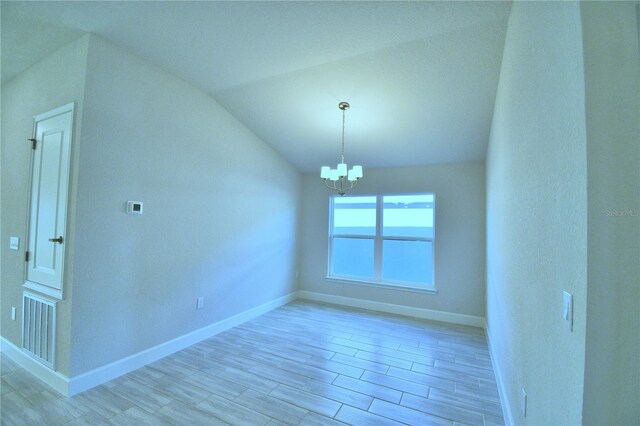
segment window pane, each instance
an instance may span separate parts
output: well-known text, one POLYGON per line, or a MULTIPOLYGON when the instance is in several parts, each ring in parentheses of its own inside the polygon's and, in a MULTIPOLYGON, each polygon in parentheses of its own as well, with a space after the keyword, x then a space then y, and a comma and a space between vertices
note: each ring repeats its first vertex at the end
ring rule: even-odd
POLYGON ((432 242, 424 241, 388 240, 383 240, 383 260, 382 271, 383 279, 387 280, 409 282, 432 284, 433 271, 432 258, 432 242))
POLYGON ((333 234, 362 235, 373 236, 376 232, 376 196, 372 197, 336 197, 333 201, 333 234))
POLYGON ((388 196, 383 196, 383 236, 412 237, 433 238, 434 234, 434 198, 433 194, 425 194, 421 195, 410 195, 388 196))
POLYGON ((350 238, 333 238, 333 253, 332 264, 333 268, 332 275, 341 275, 372 278, 374 275, 374 239, 350 238))

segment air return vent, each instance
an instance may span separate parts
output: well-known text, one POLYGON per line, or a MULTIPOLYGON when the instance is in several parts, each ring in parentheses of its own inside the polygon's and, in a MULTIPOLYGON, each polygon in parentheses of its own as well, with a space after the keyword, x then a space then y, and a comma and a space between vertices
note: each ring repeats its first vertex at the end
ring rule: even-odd
POLYGON ((52 369, 55 369, 56 304, 56 302, 52 301, 28 292, 23 292, 23 313, 22 346, 24 351, 38 361, 52 369))

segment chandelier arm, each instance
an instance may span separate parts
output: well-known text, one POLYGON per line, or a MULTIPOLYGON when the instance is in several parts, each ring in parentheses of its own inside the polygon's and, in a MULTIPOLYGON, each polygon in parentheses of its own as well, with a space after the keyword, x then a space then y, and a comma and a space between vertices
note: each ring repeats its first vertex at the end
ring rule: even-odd
POLYGON ((325 179, 324 181, 327 188, 335 190, 339 189, 335 186, 335 180, 334 183, 330 185, 329 182, 332 182, 328 179, 325 179))

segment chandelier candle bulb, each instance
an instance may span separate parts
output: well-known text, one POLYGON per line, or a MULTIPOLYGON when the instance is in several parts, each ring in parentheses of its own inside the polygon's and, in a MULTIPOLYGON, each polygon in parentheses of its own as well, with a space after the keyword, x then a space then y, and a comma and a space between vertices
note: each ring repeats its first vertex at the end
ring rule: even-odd
POLYGON ((321 169, 321 178, 324 179, 328 179, 330 176, 330 167, 326 166, 323 166, 321 169))

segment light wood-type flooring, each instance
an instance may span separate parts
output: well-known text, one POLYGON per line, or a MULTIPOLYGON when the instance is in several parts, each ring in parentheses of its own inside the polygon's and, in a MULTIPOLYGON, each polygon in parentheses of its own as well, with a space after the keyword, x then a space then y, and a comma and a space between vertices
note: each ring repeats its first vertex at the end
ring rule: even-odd
POLYGON ((306 302, 296 301, 107 383, 70 398, 64 398, 27 373, 3 354, 1 362, 1 425, 47 424, 90 425, 94 424, 137 425, 339 425, 343 423, 357 425, 451 425, 456 424, 483 425, 504 423, 498 392, 483 329, 448 324, 306 302))

